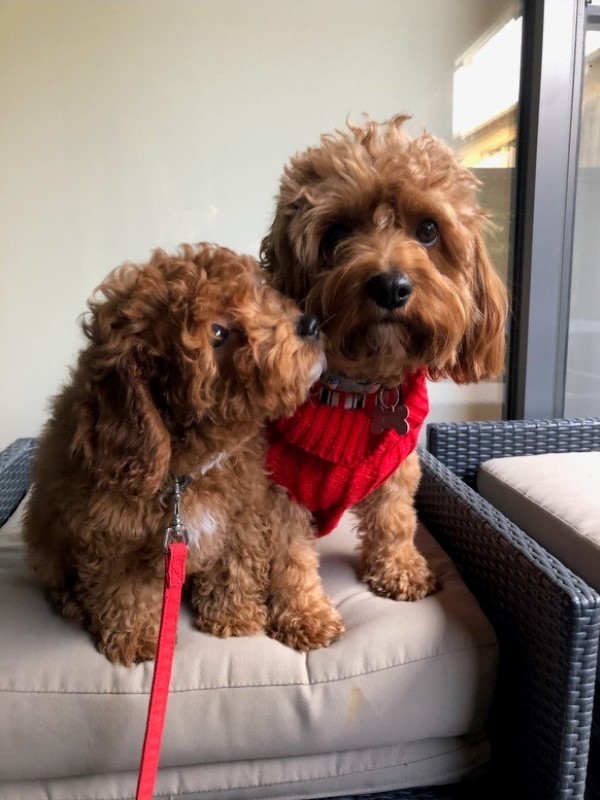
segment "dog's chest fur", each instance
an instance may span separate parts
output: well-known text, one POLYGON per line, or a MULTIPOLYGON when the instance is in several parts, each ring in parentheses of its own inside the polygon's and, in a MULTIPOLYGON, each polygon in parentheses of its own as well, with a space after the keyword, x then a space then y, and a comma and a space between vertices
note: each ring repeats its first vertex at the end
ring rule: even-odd
POLYGON ((204 537, 212 537, 223 529, 223 513, 218 507, 216 488, 226 477, 224 473, 228 455, 226 452, 220 452, 208 460, 199 470, 188 497, 184 495, 182 507, 185 527, 188 533, 190 546, 197 546, 204 537))

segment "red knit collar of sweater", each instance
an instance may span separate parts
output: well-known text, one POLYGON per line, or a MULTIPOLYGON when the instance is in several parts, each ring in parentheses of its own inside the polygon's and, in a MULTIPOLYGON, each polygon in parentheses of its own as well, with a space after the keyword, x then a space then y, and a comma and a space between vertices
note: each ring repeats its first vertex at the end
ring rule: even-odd
POLYGON ((279 419, 270 426, 269 437, 270 441, 267 462, 274 480, 287 488, 293 499, 304 504, 313 514, 322 535, 336 525, 343 510, 359 502, 388 478, 415 448, 421 427, 429 410, 425 370, 419 370, 407 375, 401 386, 361 395, 365 403, 360 407, 352 407, 356 393, 336 393, 339 397, 320 402, 323 392, 333 391, 327 387, 319 386, 307 402, 291 417, 279 419), (396 416, 390 428, 381 418, 395 403, 396 416))
POLYGON ((400 387, 382 387, 370 393, 338 392, 319 382, 313 390, 308 401, 301 406, 293 416, 276 421, 272 426, 285 436, 286 440, 303 450, 333 463, 356 464, 367 456, 380 448, 388 439, 409 440, 413 450, 421 428, 429 409, 425 370, 420 370, 408 374, 400 387), (394 426, 391 420, 381 420, 378 427, 374 424, 388 411, 392 412, 388 417, 405 418, 405 425, 394 426))

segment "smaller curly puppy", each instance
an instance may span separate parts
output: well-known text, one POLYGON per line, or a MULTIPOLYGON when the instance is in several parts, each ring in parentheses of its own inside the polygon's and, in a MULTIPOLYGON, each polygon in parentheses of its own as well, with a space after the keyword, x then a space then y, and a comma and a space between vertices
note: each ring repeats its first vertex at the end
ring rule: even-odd
POLYGON ((302 315, 294 304, 266 285, 257 261, 211 245, 183 246, 174 257, 157 250, 146 266, 126 264, 109 275, 89 304, 91 313, 82 326, 88 341, 66 386, 54 400, 52 414, 40 438, 25 526, 29 563, 65 616, 84 624, 107 659, 127 666, 154 657, 161 610, 163 573, 163 534, 171 519, 173 478, 183 476, 191 481, 181 497, 182 518, 191 539, 187 570, 198 629, 223 636, 253 634, 265 630, 284 643, 303 650, 326 645, 342 631, 341 619, 320 586, 308 515, 266 478, 263 421, 293 413, 325 366, 317 319, 302 315))
POLYGON ((272 425, 268 463, 274 478, 311 511, 320 535, 332 531, 346 507, 354 509, 357 519, 364 579, 375 592, 394 599, 416 600, 435 590, 435 579, 413 541, 416 525, 413 501, 420 474, 415 445, 428 408, 425 378, 450 378, 462 384, 496 376, 503 367, 507 294, 488 258, 483 237, 485 215, 475 200, 476 179, 440 140, 426 133, 412 140, 402 128, 408 117, 400 115, 381 125, 367 118, 363 126, 349 123, 348 130, 322 136, 320 145, 295 155, 284 170, 271 229, 262 244, 262 259, 275 287, 295 300, 303 310, 322 319, 328 368, 312 397, 291 419, 283 419, 272 425))

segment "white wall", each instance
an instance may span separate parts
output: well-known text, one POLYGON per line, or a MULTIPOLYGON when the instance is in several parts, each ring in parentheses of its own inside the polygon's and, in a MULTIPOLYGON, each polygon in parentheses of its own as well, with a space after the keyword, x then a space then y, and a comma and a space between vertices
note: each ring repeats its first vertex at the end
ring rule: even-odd
MULTIPOLYGON (((81 343, 76 321, 94 287, 112 267, 125 260, 145 260, 154 246, 172 248, 182 241, 212 240, 255 255, 270 219, 280 171, 291 152, 317 141, 319 133, 343 125, 346 116, 365 111, 380 119, 402 110, 414 113, 413 133, 425 126, 445 138, 451 135, 453 61, 477 38, 507 4, 505 0, 200 0, 0 0, 0 448, 19 436, 36 435, 43 420, 48 397, 57 390, 81 343)), ((468 418, 498 414, 499 387, 457 389, 445 385, 435 386, 433 419, 468 418)))

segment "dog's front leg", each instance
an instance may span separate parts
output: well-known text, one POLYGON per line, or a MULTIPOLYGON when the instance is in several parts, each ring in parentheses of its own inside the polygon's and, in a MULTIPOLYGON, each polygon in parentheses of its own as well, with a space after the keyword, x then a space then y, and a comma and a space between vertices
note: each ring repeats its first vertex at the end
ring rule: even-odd
POLYGON ((304 652, 327 646, 344 632, 341 616, 324 590, 318 571, 318 557, 315 545, 315 540, 307 512, 288 498, 280 489, 276 487, 273 491, 274 503, 272 518, 275 548, 270 571, 269 623, 268 632, 271 637, 291 647, 304 652))
POLYGON ((417 550, 414 541, 417 519, 414 503, 414 497, 420 478, 420 468, 417 454, 413 452, 389 479, 354 508, 359 521, 360 550, 362 558, 362 578, 375 593, 398 600, 419 600, 436 590, 436 581, 424 558, 417 550))
POLYGON ((268 564, 268 556, 260 543, 241 532, 233 530, 225 542, 208 543, 199 564, 194 567, 191 580, 192 604, 196 613, 194 625, 203 632, 222 637, 255 635, 265 631, 267 619, 266 601, 268 564))
POLYGON ((99 650, 112 662, 128 666, 155 658, 160 620, 163 578, 151 568, 147 572, 122 565, 100 563, 81 570, 77 593, 80 606, 83 610, 84 621, 94 639, 99 650))

